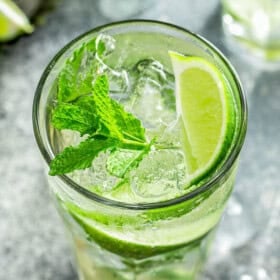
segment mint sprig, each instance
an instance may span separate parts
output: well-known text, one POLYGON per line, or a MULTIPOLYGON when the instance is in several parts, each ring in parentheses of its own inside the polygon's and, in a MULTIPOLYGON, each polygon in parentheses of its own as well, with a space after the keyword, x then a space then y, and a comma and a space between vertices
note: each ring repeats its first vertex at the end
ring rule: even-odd
POLYGON ((96 43, 96 38, 90 41, 83 44, 80 48, 76 49, 71 57, 67 60, 65 65, 63 69, 61 70, 58 81, 58 93, 57 98, 59 102, 70 102, 85 94, 91 93, 92 88, 92 84, 93 78, 96 74, 98 65, 96 61, 96 53, 101 56, 105 49, 105 46, 102 42, 96 43))
POLYGON ((95 39, 93 39, 74 51, 73 55, 67 60, 58 78, 58 85, 57 104, 53 111, 51 120, 54 127, 59 130, 67 129, 79 132, 84 139, 79 145, 67 147, 51 161, 49 174, 54 175, 65 174, 76 170, 88 168, 92 165, 92 161, 97 157, 100 152, 110 151, 106 166, 108 172, 117 177, 123 178, 127 172, 136 167, 142 159, 150 150, 151 143, 147 142, 145 136, 145 130, 142 126, 140 120, 130 113, 124 110, 123 106, 114 100, 109 95, 109 85, 107 76, 101 74, 97 75, 98 65, 96 54, 101 57, 105 50, 105 44, 95 39))
POLYGON ((97 79, 94 85, 93 90, 93 98, 95 106, 95 114, 98 121, 99 125, 97 133, 103 136, 118 139, 120 147, 131 149, 141 149, 147 146, 145 135, 145 131, 140 122, 137 118, 130 113, 125 111, 123 107, 109 96, 109 86, 107 76, 101 74, 97 79))
POLYGON ((87 168, 91 166, 93 161, 98 155, 101 152, 109 151, 106 167, 109 173, 117 177, 123 178, 127 172, 136 167, 145 155, 149 152, 151 145, 145 138, 145 131, 139 119, 124 109, 123 106, 114 100, 109 95, 109 84, 107 76, 102 74, 97 76, 94 72, 94 66, 88 64, 90 62, 94 65, 95 61, 92 58, 95 52, 101 53, 105 49, 96 50, 95 39, 92 42, 85 44, 75 52, 66 63, 59 76, 58 83, 58 101, 56 106, 53 110, 51 120, 54 127, 59 130, 68 129, 79 132, 81 136, 88 136, 79 145, 67 147, 51 161, 49 174, 54 175, 65 174, 73 171, 87 168), (84 68, 88 65, 88 69, 84 68), (96 77, 93 83, 94 76, 96 77))

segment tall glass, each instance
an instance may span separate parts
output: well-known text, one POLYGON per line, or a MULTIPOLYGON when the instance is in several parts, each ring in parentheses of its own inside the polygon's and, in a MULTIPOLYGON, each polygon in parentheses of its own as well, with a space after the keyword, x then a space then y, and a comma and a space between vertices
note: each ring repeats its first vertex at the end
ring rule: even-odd
POLYGON ((238 156, 244 140, 246 128, 247 116, 245 99, 237 76, 229 63, 217 49, 201 37, 179 27, 155 21, 129 21, 116 23, 97 28, 77 38, 64 47, 54 58, 44 72, 38 86, 34 100, 33 115, 34 129, 37 142, 45 160, 47 167, 57 150, 59 139, 55 138, 55 132, 50 123, 50 112, 54 104, 58 75, 67 59, 77 47, 95 37, 101 33, 114 36, 119 47, 107 63, 118 61, 122 66, 131 65, 140 60, 149 57, 159 61, 172 73, 171 63, 168 54, 169 50, 203 57, 216 65, 222 73, 227 81, 229 89, 233 95, 237 109, 237 125, 233 140, 232 147, 226 159, 211 177, 206 180, 203 185, 190 191, 186 194, 163 202, 139 203, 119 202, 96 194, 76 183, 67 175, 49 177, 49 184, 54 201, 67 229, 75 256, 79 277, 84 280, 101 279, 109 280, 114 279, 160 280, 165 279, 193 279, 200 270, 205 260, 213 234, 223 212, 226 202, 232 191, 237 166, 238 156))
POLYGON ((261 58, 265 61, 279 64, 280 58, 280 0, 222 0, 223 8, 223 24, 227 35, 240 45, 239 46, 248 54, 250 53, 261 58))

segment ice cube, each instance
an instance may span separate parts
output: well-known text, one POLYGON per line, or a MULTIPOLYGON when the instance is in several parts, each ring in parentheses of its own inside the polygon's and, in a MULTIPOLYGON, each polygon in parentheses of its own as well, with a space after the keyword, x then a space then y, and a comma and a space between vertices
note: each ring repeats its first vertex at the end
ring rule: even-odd
POLYGON ((164 149, 160 150, 153 150, 141 161, 137 169, 130 171, 130 181, 133 191, 139 196, 149 200, 163 200, 176 197, 182 190, 186 181, 186 175, 184 156, 180 150, 174 149, 164 149))
POLYGON ((100 153, 97 158, 95 158, 91 167, 84 170, 77 170, 71 173, 70 176, 76 183, 84 187, 89 189, 94 192, 103 194, 104 193, 109 192, 115 188, 119 184, 120 179, 116 177, 109 174, 104 166, 106 165, 106 161, 109 153, 100 153))
POLYGON ((118 99, 124 98, 124 96, 127 92, 129 85, 128 72, 124 69, 117 67, 113 69, 113 68, 106 64, 105 60, 115 49, 115 40, 112 36, 104 34, 99 34, 96 39, 96 47, 97 51, 95 56, 98 64, 97 69, 98 74, 107 74, 109 80, 110 88, 110 93, 115 95, 115 98, 118 99), (104 49, 104 52, 99 51, 104 49), (121 94, 120 96, 115 94, 121 94))
POLYGON ((96 46, 96 50, 98 51, 98 55, 99 57, 103 57, 107 56, 112 53, 115 49, 115 44, 116 44, 115 40, 112 36, 104 34, 99 34, 96 38, 95 44, 96 46), (104 48, 104 50, 101 55, 99 52, 99 50, 103 50, 104 48))
POLYGON ((157 130, 147 133, 151 139, 156 138, 156 143, 164 147, 165 148, 177 148, 181 147, 182 143, 181 142, 181 118, 179 118, 167 124, 162 123, 158 128, 157 130))
POLYGON ((110 85, 110 93, 113 94, 113 98, 115 96, 116 99, 120 99, 128 97, 127 96, 127 92, 129 85, 128 75, 126 70, 122 69, 114 70, 108 67, 105 71, 105 73, 107 73, 109 79, 110 85), (122 95, 117 95, 117 94, 121 94, 122 95))
POLYGON ((159 62, 155 60, 149 59, 145 59, 147 60, 143 60, 137 63, 136 68, 137 70, 140 74, 140 80, 143 78, 147 77, 153 83, 160 85, 164 84, 163 83, 166 79, 166 74, 164 71, 163 65, 159 62))
POLYGON ((146 127, 156 127, 162 123, 170 123, 174 118, 175 99, 173 91, 174 85, 174 80, 173 76, 166 72, 163 65, 158 61, 150 59, 146 59, 138 62, 130 72, 130 77, 133 77, 131 110, 141 119, 146 127))

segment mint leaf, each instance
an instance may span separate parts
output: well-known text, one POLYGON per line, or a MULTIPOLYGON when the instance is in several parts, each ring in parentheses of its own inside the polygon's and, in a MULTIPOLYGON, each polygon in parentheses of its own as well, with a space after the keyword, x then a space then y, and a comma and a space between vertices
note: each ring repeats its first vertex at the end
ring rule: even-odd
MULTIPOLYGON (((78 49, 74 51, 73 55, 67 60, 64 67, 59 75, 58 82, 58 101, 63 102, 69 102, 74 100, 80 96, 90 93, 92 89, 92 82, 95 74, 97 70, 97 66, 95 54, 96 54, 96 40, 94 39, 85 43, 78 49)), ((101 53, 106 49, 99 46, 98 52, 101 53)))
POLYGON ((100 124, 100 128, 99 133, 105 136, 119 139, 119 141, 123 143, 122 147, 124 148, 128 147, 130 140, 135 142, 137 147, 137 142, 141 143, 145 143, 145 131, 141 124, 141 122, 130 113, 126 112, 122 106, 114 100, 110 98, 109 93, 109 87, 108 80, 106 75, 100 75, 96 80, 93 87, 93 97, 95 105, 95 112, 99 119, 100 124))
POLYGON ((118 103, 116 101, 112 100, 112 107, 114 111, 114 115, 116 119, 117 126, 122 128, 122 132, 123 138, 124 138, 141 142, 145 142, 146 141, 145 136, 145 130, 142 125, 139 119, 138 119, 133 115, 130 113, 125 111, 123 107, 118 103))
POLYGON ((132 169, 137 167, 138 165, 141 161, 144 156, 149 152, 149 148, 145 148, 147 149, 139 150, 132 150, 118 149, 112 152, 108 158, 106 164, 107 171, 112 175, 120 178, 124 178, 125 174, 132 169))
POLYGON ((96 139, 88 138, 77 146, 70 146, 66 148, 51 161, 49 175, 56 175, 68 173, 74 171, 74 170, 85 169, 91 166, 93 159, 102 151, 114 146, 116 144, 110 139, 96 139))
POLYGON ((97 121, 94 112, 94 108, 87 108, 83 106, 79 106, 67 103, 63 103, 58 105, 54 110, 52 114, 52 123, 54 127, 60 130, 63 129, 68 129, 80 132, 81 136, 85 134, 90 134, 94 133, 97 129, 97 121))
POLYGON ((84 95, 75 100, 75 101, 71 103, 78 106, 83 110, 86 110, 95 114, 95 105, 94 101, 92 97, 92 93, 88 94, 90 95, 84 95))
POLYGON ((95 106, 95 111, 100 124, 99 128, 98 133, 104 136, 118 139, 122 138, 121 128, 118 127, 116 121, 114 114, 114 110, 112 107, 112 100, 109 96, 109 87, 108 80, 106 75, 101 75, 97 77, 97 78, 93 86, 93 98, 95 106))

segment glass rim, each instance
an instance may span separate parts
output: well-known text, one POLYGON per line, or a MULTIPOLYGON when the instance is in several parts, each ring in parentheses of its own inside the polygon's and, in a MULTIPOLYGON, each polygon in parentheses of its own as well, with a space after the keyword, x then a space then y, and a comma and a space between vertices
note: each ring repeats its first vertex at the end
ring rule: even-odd
POLYGON ((43 138, 40 132, 40 126, 38 121, 40 103, 42 90, 46 80, 53 67, 59 58, 74 44, 91 33, 96 33, 101 31, 106 28, 115 27, 130 24, 155 24, 165 28, 174 29, 191 35, 201 43, 205 45, 214 53, 219 57, 224 65, 229 71, 236 86, 240 100, 241 114, 241 121, 237 137, 230 153, 225 161, 216 174, 199 187, 190 192, 178 197, 164 201, 144 203, 127 203, 106 198, 92 192, 73 181, 70 177, 64 174, 62 175, 56 175, 55 177, 82 195, 86 196, 89 199, 108 206, 136 210, 154 209, 166 207, 181 203, 191 199, 215 186, 230 168, 232 167, 240 152, 244 141, 247 128, 247 105, 246 100, 242 86, 238 76, 234 68, 221 52, 211 43, 205 38, 182 27, 169 23, 163 22, 163 21, 135 19, 135 20, 118 21, 96 27, 80 35, 72 40, 57 52, 45 69, 40 79, 34 95, 32 117, 33 125, 33 129, 37 144, 44 159, 48 165, 54 156, 52 149, 48 149, 44 144, 43 138))

